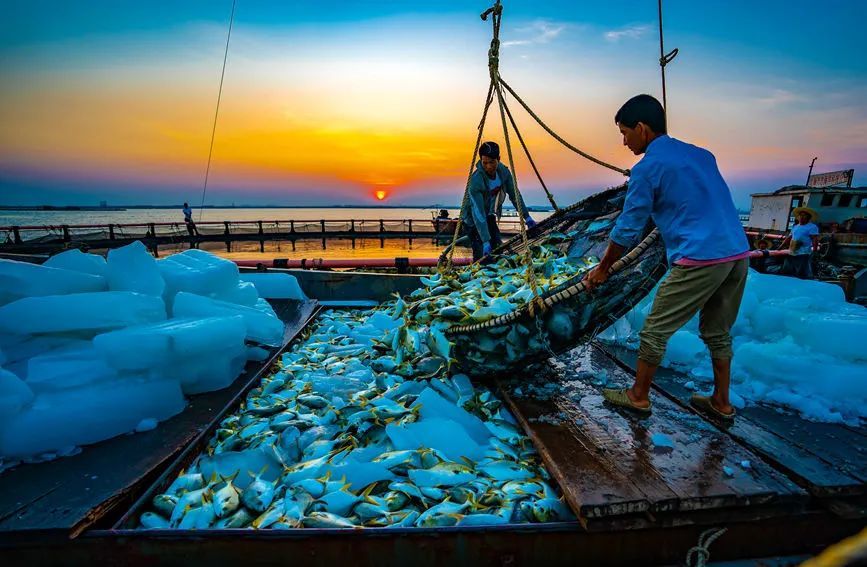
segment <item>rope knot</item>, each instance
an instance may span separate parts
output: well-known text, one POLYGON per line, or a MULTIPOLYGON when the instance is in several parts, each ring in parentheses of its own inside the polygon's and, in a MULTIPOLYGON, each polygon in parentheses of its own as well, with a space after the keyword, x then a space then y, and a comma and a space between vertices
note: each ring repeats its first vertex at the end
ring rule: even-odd
POLYGON ((676 48, 669 53, 664 55, 659 58, 659 63, 661 67, 665 67, 669 63, 678 55, 680 49, 676 48))
POLYGON ((488 64, 491 74, 492 78, 498 77, 499 54, 499 50, 500 42, 498 38, 492 39, 488 54, 488 64))

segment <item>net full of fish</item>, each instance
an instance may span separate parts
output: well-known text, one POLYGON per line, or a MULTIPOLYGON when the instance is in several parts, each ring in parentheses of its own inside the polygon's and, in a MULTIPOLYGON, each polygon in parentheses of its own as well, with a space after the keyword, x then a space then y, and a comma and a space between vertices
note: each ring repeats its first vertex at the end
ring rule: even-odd
MULTIPOLYGON (((449 335, 450 327, 484 323, 522 308, 535 297, 527 276, 522 253, 500 256, 495 263, 484 265, 475 264, 452 278, 438 275, 421 279, 425 286, 410 294, 406 300, 398 299, 392 309, 393 316, 404 319, 404 328, 384 338, 393 340, 392 351, 396 353, 398 364, 414 353, 415 335, 420 335, 430 347, 431 352, 445 361, 448 370, 457 361, 461 370, 475 376, 490 375, 520 367, 526 361, 553 355, 552 346, 569 345, 587 325, 592 309, 555 306, 533 317, 520 318, 512 323, 487 327, 479 331, 449 335)), ((566 253, 578 231, 567 234, 557 232, 550 234, 540 243, 530 246, 538 296, 543 296, 571 285, 600 261, 594 256, 573 256, 566 253)), ((613 293, 610 300, 616 301, 618 293, 613 293)))
POLYGON ((537 454, 500 401, 487 389, 473 387, 465 375, 446 377, 438 361, 435 368, 425 360, 436 358, 421 345, 413 358, 387 365, 383 359, 400 359, 399 353, 383 352, 381 337, 404 324, 392 308, 390 315, 381 310, 324 313, 312 327, 309 336, 282 357, 282 368, 253 389, 240 409, 223 420, 205 450, 152 503, 152 509, 140 517, 141 528, 219 529, 244 528, 254 529, 463 526, 571 520, 573 516, 550 483, 537 454))

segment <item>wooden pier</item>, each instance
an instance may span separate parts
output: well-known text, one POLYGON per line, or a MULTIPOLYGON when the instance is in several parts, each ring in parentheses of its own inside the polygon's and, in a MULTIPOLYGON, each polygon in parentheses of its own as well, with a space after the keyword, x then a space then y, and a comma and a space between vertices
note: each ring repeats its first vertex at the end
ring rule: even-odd
MULTIPOLYGON (((196 248, 202 243, 224 242, 229 250, 232 242, 259 242, 262 252, 266 241, 287 241, 293 243, 300 240, 322 240, 323 244, 330 239, 409 239, 452 239, 447 227, 454 225, 427 219, 364 219, 311 220, 204 221, 196 223, 193 235, 183 222, 169 223, 158 223, 0 226, 0 252, 22 254, 49 254, 71 248, 102 250, 120 247, 137 240, 141 241, 157 256, 160 246, 185 244, 196 248)), ((519 220, 503 219, 499 222, 503 236, 518 234, 519 220)))

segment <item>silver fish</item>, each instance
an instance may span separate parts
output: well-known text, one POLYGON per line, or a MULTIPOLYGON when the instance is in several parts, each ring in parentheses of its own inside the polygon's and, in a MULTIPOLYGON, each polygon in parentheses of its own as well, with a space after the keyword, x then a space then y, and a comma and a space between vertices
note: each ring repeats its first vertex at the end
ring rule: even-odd
POLYGON ((358 527, 354 523, 347 519, 328 512, 312 512, 301 520, 302 525, 306 527, 317 528, 354 528, 358 527))

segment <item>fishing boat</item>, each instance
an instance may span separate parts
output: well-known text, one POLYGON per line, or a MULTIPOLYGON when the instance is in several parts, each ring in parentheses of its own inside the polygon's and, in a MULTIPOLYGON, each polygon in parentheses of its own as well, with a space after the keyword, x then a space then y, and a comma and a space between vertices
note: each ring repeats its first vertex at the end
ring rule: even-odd
POLYGON ((301 338, 323 308, 350 309, 359 302, 386 301, 396 294, 407 295, 422 285, 421 276, 270 269, 294 275, 311 300, 273 302, 286 327, 284 342, 225 390, 192 397, 191 408, 153 430, 96 444, 77 455, 45 463, 23 465, 0 475, 0 553, 9 564, 90 564, 101 562, 145 565, 195 555, 197 562, 272 561, 287 557, 310 557, 314 563, 334 564, 351 553, 356 564, 530 563, 571 564, 577 556, 594 565, 675 563, 684 559, 691 548, 704 545, 716 560, 810 554, 859 530, 864 524, 862 500, 867 495, 866 456, 850 447, 863 445, 864 432, 841 425, 811 423, 771 406, 755 405, 741 412, 734 427, 714 422, 690 410, 684 376, 662 368, 658 377, 656 411, 648 421, 609 410, 598 402, 600 386, 579 378, 584 374, 606 372, 609 385, 629 383, 635 356, 596 343, 566 351, 545 364, 487 375, 535 445, 555 483, 576 515, 577 521, 542 524, 471 527, 262 530, 139 530, 135 524, 154 494, 158 494, 203 450, 224 417, 244 403, 245 394, 256 386, 283 350, 301 338), (515 387, 550 386, 559 390, 582 387, 581 404, 565 396, 522 397, 515 387), (661 449, 648 442, 649 431, 665 431, 677 447, 661 449), (710 547, 709 536, 720 542, 710 547), (552 420, 559 413, 569 419, 552 420))
POLYGON ((778 243, 783 239, 795 222, 791 212, 798 207, 809 207, 818 214, 817 224, 820 228, 818 259, 837 267, 850 265, 862 268, 867 267, 867 187, 851 187, 854 169, 811 175, 806 185, 788 185, 769 193, 753 193, 750 215, 745 225, 748 236, 756 240, 766 238, 778 243))
MULTIPOLYGON (((216 564, 291 561, 320 564, 354 563, 359 565, 526 564, 565 565, 580 561, 591 565, 668 564, 699 559, 729 560, 811 554, 864 528, 867 491, 867 455, 851 448, 864 446, 864 429, 838 424, 804 422, 798 415, 758 403, 743 410, 733 426, 699 414, 690 407, 686 376, 663 368, 657 376, 654 414, 645 419, 613 411, 602 404, 601 386, 587 376, 606 376, 605 386, 630 384, 636 365, 634 354, 592 341, 594 334, 647 294, 665 269, 664 251, 651 225, 640 242, 614 269, 608 285, 590 296, 577 277, 533 297, 527 306, 484 322, 455 325, 448 330, 459 366, 496 391, 534 447, 575 519, 548 523, 442 527, 262 529, 139 529, 140 519, 152 503, 204 451, 226 417, 246 405, 246 396, 270 373, 284 351, 303 339, 325 309, 350 310, 407 296, 426 285, 420 275, 300 270, 265 266, 243 267, 242 272, 273 272, 294 275, 309 300, 271 302, 284 325, 283 341, 226 389, 192 397, 189 409, 148 431, 95 444, 79 454, 45 463, 23 464, 0 475, 0 553, 8 564, 176 563, 182 560, 216 564), (495 349, 479 349, 520 324, 539 345, 526 345, 518 357, 495 359, 495 349)), ((597 255, 622 204, 624 187, 614 187, 569 207, 556 206, 554 216, 506 241, 496 252, 525 259, 540 240, 559 233, 560 252, 577 256, 597 255)), ((499 2, 482 17, 493 16, 496 45, 501 7, 499 2)), ((502 88, 514 92, 492 72, 491 91, 502 88)))

